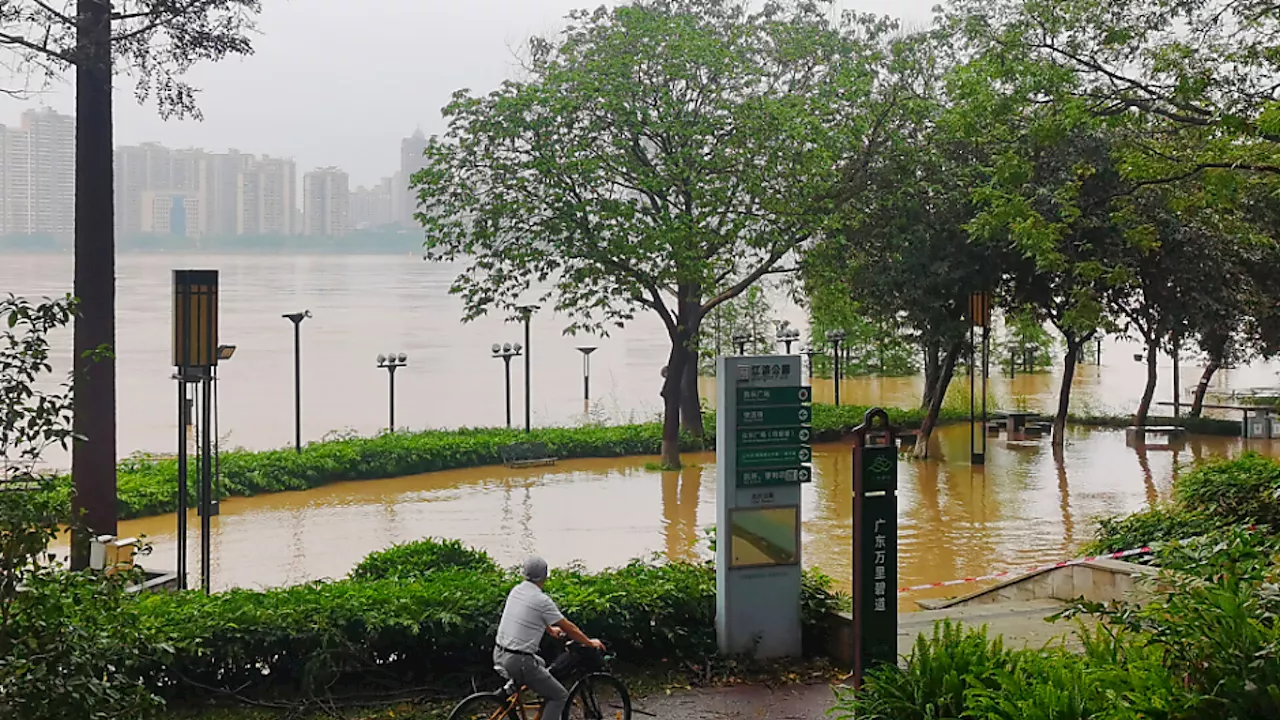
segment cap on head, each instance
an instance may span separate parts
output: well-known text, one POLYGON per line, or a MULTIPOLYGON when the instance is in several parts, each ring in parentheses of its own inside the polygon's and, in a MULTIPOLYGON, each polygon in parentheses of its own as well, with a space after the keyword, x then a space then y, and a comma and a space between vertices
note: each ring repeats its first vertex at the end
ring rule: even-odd
POLYGON ((522 573, 524 578, 532 582, 541 582, 546 580, 548 576, 548 566, 545 560, 538 556, 531 556, 524 561, 522 573))

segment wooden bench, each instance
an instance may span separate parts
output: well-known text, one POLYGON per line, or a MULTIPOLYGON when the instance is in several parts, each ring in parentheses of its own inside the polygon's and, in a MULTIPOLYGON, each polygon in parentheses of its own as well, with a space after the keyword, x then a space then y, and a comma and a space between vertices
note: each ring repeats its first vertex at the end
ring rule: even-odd
POLYGON ((1170 449, 1180 446, 1186 432, 1185 428, 1178 426, 1131 426, 1126 428, 1126 444, 1131 447, 1140 445, 1155 449, 1170 449), (1152 444, 1147 442, 1147 437, 1151 435, 1163 436, 1167 439, 1164 444, 1152 444))
POLYGON ((513 468, 544 466, 553 465, 557 462, 558 458, 551 456, 550 452, 543 442, 520 442, 503 447, 500 452, 504 465, 513 468))

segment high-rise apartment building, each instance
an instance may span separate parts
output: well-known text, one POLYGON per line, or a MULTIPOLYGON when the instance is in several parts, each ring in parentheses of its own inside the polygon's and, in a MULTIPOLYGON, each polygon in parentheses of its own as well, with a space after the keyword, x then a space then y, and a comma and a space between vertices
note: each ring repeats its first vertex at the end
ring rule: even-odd
POLYGON ((393 223, 395 219, 392 209, 393 181, 391 177, 385 177, 378 184, 368 188, 361 186, 351 193, 349 221, 351 229, 363 229, 380 227, 393 223))
POLYGON ((348 174, 335 167, 315 169, 305 174, 303 184, 303 234, 310 236, 326 236, 335 237, 345 235, 350 227, 349 212, 350 195, 348 174))
POLYGON ((151 213, 150 207, 144 207, 143 194, 149 191, 167 191, 173 188, 173 152, 161 144, 150 142, 135 146, 122 146, 115 150, 114 195, 115 231, 121 235, 135 235, 143 232, 144 221, 151 213))
POLYGON ((427 146, 427 140, 421 129, 417 129, 411 137, 403 139, 401 143, 401 156, 400 171, 394 182, 398 186, 395 206, 396 222, 405 227, 415 226, 414 215, 417 210, 417 202, 416 193, 409 188, 413 175, 426 167, 426 160, 423 154, 427 146))
POLYGON ((293 159, 264 156, 240 172, 237 190, 237 235, 296 235, 296 168, 293 159))
POLYGON ((232 236, 237 234, 240 223, 238 204, 241 174, 250 168, 254 161, 254 156, 233 149, 225 153, 205 153, 199 159, 199 174, 201 209, 206 221, 207 233, 214 236, 232 236))
POLYGON ((61 237, 71 237, 74 233, 75 211, 74 179, 75 171, 75 118, 47 109, 25 111, 22 115, 19 127, 0 127, 0 234, 45 234, 61 237))

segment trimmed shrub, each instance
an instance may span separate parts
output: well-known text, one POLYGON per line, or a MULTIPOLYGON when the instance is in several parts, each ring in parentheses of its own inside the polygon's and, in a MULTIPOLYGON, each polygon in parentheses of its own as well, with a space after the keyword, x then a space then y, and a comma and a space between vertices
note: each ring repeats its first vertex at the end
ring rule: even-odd
POLYGON ((1120 518, 1108 518, 1099 521, 1094 540, 1086 549, 1087 553, 1111 552, 1152 544, 1195 537, 1239 525, 1264 526, 1264 530, 1280 529, 1280 460, 1247 451, 1237 458, 1213 460, 1199 465, 1175 480, 1172 503, 1120 518))
MULTIPOLYGON (((543 442, 554 456, 565 459, 657 455, 660 451, 662 426, 658 423, 629 425, 534 429, 531 434, 509 429, 483 429, 431 430, 420 432, 383 433, 373 437, 353 437, 310 443, 299 454, 293 448, 264 451, 232 450, 221 453, 220 465, 225 496, 248 497, 268 493, 305 490, 336 482, 400 477, 444 470, 502 464, 500 449, 515 442, 543 442)), ((176 511, 177 502, 177 460, 140 455, 125 459, 118 466, 118 515, 122 520, 176 511)), ((835 441, 862 422, 867 407, 814 405, 814 438, 819 441, 835 441)), ((890 409, 890 420, 904 428, 920 427, 922 411, 890 409)), ((692 452, 706 449, 702 440, 683 435, 681 451, 692 452)), ((70 478, 59 478, 59 493, 69 493, 70 478)), ((945 421, 961 419, 962 415, 945 409, 941 417, 945 421)), ((197 492, 195 473, 188 479, 192 496, 197 492)), ((715 414, 705 413, 706 426, 714 428, 715 414)))
MULTIPOLYGON (((143 597, 138 603, 139 626, 173 650, 164 664, 151 667, 152 686, 164 697, 187 703, 233 690, 248 697, 271 698, 322 695, 355 688, 376 679, 400 687, 416 687, 464 674, 489 676, 494 635, 507 592, 519 581, 514 573, 494 567, 486 555, 450 542, 423 542, 380 553, 362 563, 356 578, 263 591, 237 590, 210 595, 188 592, 143 597), (470 568, 441 564, 428 572, 410 575, 427 555, 470 568)), ((709 564, 637 562, 593 574, 576 567, 553 571, 546 589, 566 614, 588 634, 603 639, 625 662, 642 665, 685 660, 699 662, 715 653, 715 570, 709 564)), ((822 612, 842 601, 824 575, 809 573, 803 586, 804 631, 811 634, 822 621, 822 612)))
POLYGON ((472 548, 455 539, 426 539, 402 544, 372 553, 362 560, 351 572, 351 579, 364 581, 383 580, 414 580, 424 578, 437 571, 450 569, 494 573, 498 572, 498 566, 485 551, 472 548))

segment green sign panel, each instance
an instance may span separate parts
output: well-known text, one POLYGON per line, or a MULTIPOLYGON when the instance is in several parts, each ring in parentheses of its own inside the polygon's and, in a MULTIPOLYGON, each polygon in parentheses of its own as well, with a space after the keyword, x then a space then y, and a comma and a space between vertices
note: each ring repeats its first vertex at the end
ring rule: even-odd
MULTIPOLYGON (((897 452, 895 447, 855 447, 855 473, 861 470, 861 499, 855 504, 854 531, 855 573, 854 580, 860 602, 854 611, 857 624, 856 671, 860 675, 876 665, 895 663, 897 658, 897 505, 896 490, 897 452)), ((855 474, 855 494, 859 490, 855 474)))
POLYGON ((738 470, 738 487, 759 487, 811 482, 811 469, 807 467, 793 467, 795 468, 778 469, 738 470))
POLYGON ((811 421, 812 413, 811 408, 802 406, 791 406, 789 407, 775 407, 739 408, 737 412, 737 423, 739 427, 754 427, 791 426, 807 424, 811 421))
POLYGON ((741 388, 737 390, 739 407, 778 405, 795 405, 811 403, 812 392, 810 387, 788 386, 790 387, 758 388, 741 388))
POLYGON ((811 441, 812 431, 809 427, 782 427, 778 428, 752 429, 738 429, 738 447, 748 446, 752 447, 765 446, 783 446, 803 444, 807 444, 811 441))
POLYGON ((739 468, 788 468, 800 464, 810 463, 812 456, 811 448, 807 446, 793 446, 774 448, 740 448, 737 453, 737 464, 739 468))

